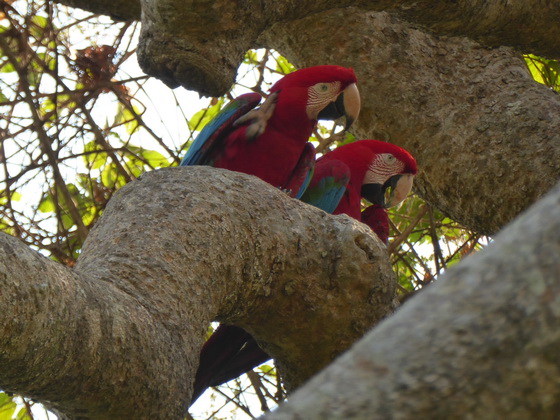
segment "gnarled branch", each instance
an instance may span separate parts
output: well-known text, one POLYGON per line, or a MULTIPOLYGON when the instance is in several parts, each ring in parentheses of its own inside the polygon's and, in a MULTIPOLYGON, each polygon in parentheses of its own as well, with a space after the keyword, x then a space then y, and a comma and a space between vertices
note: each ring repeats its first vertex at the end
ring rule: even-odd
POLYGON ((206 167, 163 169, 146 174, 124 187, 110 202, 101 220, 89 235, 75 269, 69 270, 33 252, 16 239, 0 235, 0 277, 2 284, 0 326, 0 387, 45 401, 69 416, 95 418, 130 418, 131 413, 142 413, 147 418, 182 418, 186 412, 199 353, 210 320, 229 322, 247 329, 278 362, 289 386, 295 387, 316 373, 395 307, 395 284, 385 248, 366 227, 344 216, 335 217, 291 198, 254 177, 206 167))

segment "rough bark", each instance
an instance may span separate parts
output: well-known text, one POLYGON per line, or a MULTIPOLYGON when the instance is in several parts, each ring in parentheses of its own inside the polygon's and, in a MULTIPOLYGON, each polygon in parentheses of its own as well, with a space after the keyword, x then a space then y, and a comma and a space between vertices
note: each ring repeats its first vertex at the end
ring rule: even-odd
POLYGON ((56 2, 72 7, 76 7, 98 14, 107 15, 118 21, 125 20, 141 20, 141 7, 140 0, 70 0, 53 0, 56 2))
MULTIPOLYGON (((146 73, 157 76, 171 86, 181 85, 209 96, 219 96, 225 93, 232 84, 244 52, 255 47, 258 36, 269 27, 276 24, 283 25, 302 18, 334 9, 358 5, 363 12, 374 11, 388 11, 439 35, 466 36, 492 47, 507 45, 525 52, 533 52, 550 57, 560 57, 560 6, 553 4, 544 5, 536 0, 528 2, 507 2, 474 0, 458 4, 451 2, 371 1, 356 0, 322 1, 243 1, 234 2, 227 0, 185 2, 180 0, 142 0, 143 15, 142 19, 143 27, 139 51, 139 60, 146 73)), ((343 26, 351 34, 360 29, 340 21, 333 27, 343 26)))
POLYGON ((553 192, 505 229, 486 250, 466 259, 446 272, 437 282, 406 303, 391 317, 384 321, 336 361, 290 397, 290 402, 267 416, 267 420, 305 419, 405 419, 418 418, 441 419, 557 419, 560 411, 560 359, 557 354, 560 343, 560 283, 558 275, 560 271, 560 184, 553 192))
POLYGON ((99 13, 111 15, 119 19, 140 19, 140 3, 147 12, 143 18, 143 24, 154 28, 144 33, 149 38, 162 37, 147 48, 146 67, 171 84, 197 83, 201 92, 209 89, 209 83, 222 94, 231 84, 225 86, 221 76, 228 74, 231 83, 239 62, 232 69, 229 62, 240 58, 230 57, 253 47, 257 35, 268 25, 299 18, 336 7, 358 6, 369 11, 388 11, 437 34, 469 37, 489 46, 511 46, 525 52, 532 52, 551 58, 560 58, 560 7, 557 2, 544 2, 536 0, 511 2, 476 0, 457 2, 441 1, 382 0, 376 1, 354 0, 291 1, 259 0, 236 2, 219 0, 215 1, 143 0, 98 1, 82 0, 56 0, 62 3, 99 13), (156 49, 162 45, 170 47, 190 63, 180 65, 175 58, 171 66, 166 67, 165 62, 172 58, 168 52, 156 49), (204 58, 209 41, 222 50, 222 63, 217 57, 204 58), (153 27, 153 9, 159 9, 158 28, 153 27), (227 26, 220 30, 216 27, 225 22, 227 26), (152 54, 161 57, 155 60, 152 54), (178 33, 180 39, 173 39, 178 33))
POLYGON ((385 248, 366 227, 344 216, 335 217, 291 198, 254 177, 211 168, 193 167, 161 170, 149 173, 120 190, 87 240, 76 267, 71 271, 33 252, 16 239, 0 234, 0 350, 0 388, 36 398, 72 417, 96 419, 163 418, 183 418, 189 401, 193 377, 209 321, 217 319, 244 327, 277 359, 290 387, 295 387, 320 370, 395 307, 395 283, 385 248))
POLYGON ((378 138, 396 143, 406 148, 417 158, 421 172, 416 182, 416 189, 425 198, 456 220, 476 231, 492 234, 551 189, 560 178, 560 96, 549 89, 534 82, 519 54, 508 48, 488 49, 466 38, 441 38, 424 33, 386 13, 367 13, 353 7, 342 10, 334 10, 272 27, 262 39, 263 43, 277 49, 300 66, 305 67, 327 62, 355 67, 363 100, 362 111, 355 130, 359 138, 378 138))

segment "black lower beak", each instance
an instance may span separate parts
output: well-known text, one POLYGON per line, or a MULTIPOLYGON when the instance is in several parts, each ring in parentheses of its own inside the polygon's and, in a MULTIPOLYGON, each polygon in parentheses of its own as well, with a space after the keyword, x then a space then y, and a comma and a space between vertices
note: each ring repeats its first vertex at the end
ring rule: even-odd
POLYGON ((319 111, 318 118, 320 120, 331 120, 333 121, 344 116, 345 116, 344 101, 344 95, 345 94, 341 93, 334 102, 332 102, 320 112, 319 111))
POLYGON ((363 184, 361 190, 361 196, 373 204, 376 204, 384 207, 385 203, 384 194, 384 190, 383 185, 379 184, 363 184))
POLYGON ((317 117, 319 119, 325 119, 335 121, 342 117, 345 117, 345 131, 349 128, 359 115, 360 107, 360 97, 359 92, 355 83, 352 83, 345 88, 338 96, 334 102, 332 102, 319 113, 317 117))
POLYGON ((383 185, 379 184, 366 184, 362 185, 361 192, 361 196, 373 204, 376 204, 385 207, 386 205, 385 199, 386 193, 388 189, 394 190, 398 182, 402 175, 394 175, 387 180, 383 185))

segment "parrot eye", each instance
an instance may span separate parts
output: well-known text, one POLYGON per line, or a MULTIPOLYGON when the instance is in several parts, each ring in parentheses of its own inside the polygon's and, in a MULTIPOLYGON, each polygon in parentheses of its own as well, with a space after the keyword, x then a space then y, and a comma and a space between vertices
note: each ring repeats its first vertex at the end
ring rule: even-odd
POLYGON ((383 157, 384 161, 388 164, 394 164, 396 160, 395 156, 391 154, 384 154, 383 157))
POLYGON ((311 96, 317 95, 318 96, 322 96, 326 94, 330 94, 335 95, 337 94, 340 86, 340 82, 334 82, 332 83, 318 83, 311 87, 311 96))

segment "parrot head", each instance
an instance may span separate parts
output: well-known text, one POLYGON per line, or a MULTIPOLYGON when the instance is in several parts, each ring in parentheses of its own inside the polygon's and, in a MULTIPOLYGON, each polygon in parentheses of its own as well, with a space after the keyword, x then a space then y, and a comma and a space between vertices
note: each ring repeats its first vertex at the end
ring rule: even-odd
POLYGON ((334 120, 345 117, 345 129, 348 129, 353 122, 358 116, 360 109, 360 96, 356 85, 357 79, 352 69, 333 65, 323 65, 298 70, 285 76, 271 87, 270 93, 278 92, 277 109, 283 109, 278 113, 293 121, 297 119, 297 115, 305 115, 313 126, 319 119, 334 120))
POLYGON ((362 182, 361 193, 362 197, 374 204, 386 207, 391 207, 400 203, 406 198, 412 187, 414 177, 417 173, 417 167, 415 159, 404 149, 390 143, 374 140, 365 140, 364 143, 365 150, 369 150, 369 162, 362 182))
POLYGON ((361 140, 337 148, 326 155, 333 159, 338 159, 346 163, 351 171, 351 183, 353 188, 360 191, 361 196, 372 203, 385 208, 395 206, 404 200, 411 189, 414 177, 418 171, 415 159, 405 150, 398 146, 378 140, 361 140))

